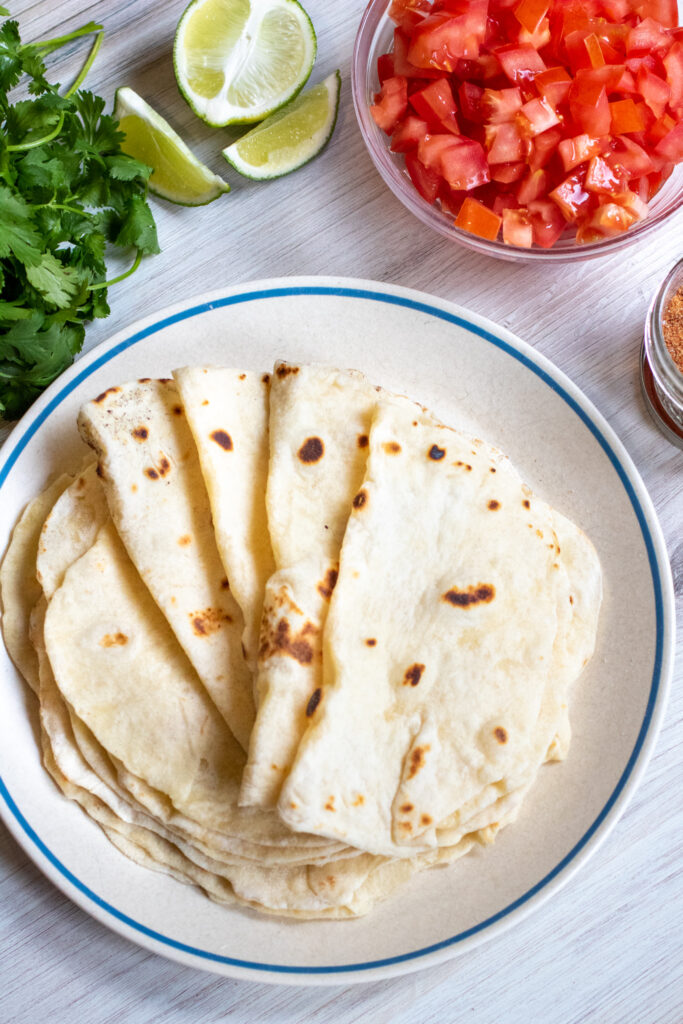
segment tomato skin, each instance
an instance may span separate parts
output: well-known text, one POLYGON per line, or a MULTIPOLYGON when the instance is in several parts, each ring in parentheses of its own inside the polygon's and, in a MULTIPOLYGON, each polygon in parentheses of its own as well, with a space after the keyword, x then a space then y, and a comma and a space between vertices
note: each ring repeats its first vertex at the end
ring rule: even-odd
POLYGON ((549 0, 518 0, 513 9, 514 14, 520 25, 530 33, 534 33, 545 18, 549 5, 549 0))
POLYGON ((388 13, 391 20, 407 32, 411 32, 427 14, 431 8, 430 0, 392 0, 388 13))
POLYGON ((443 129, 457 135, 460 131, 456 117, 457 107, 449 81, 444 77, 431 82, 426 86, 410 95, 410 103, 421 118, 439 129, 443 129))
POLYGON ((425 138, 418 147, 418 157, 423 164, 443 177, 451 189, 468 191, 490 181, 489 171, 484 152, 480 144, 468 138, 449 135, 432 135, 425 138))
POLYGON ((406 169, 418 193, 430 204, 435 202, 443 179, 440 174, 425 167, 419 159, 415 151, 409 151, 405 156, 406 169))
POLYGON ((595 137, 606 135, 610 132, 611 117, 609 104, 605 87, 593 75, 592 71, 578 71, 569 92, 569 107, 572 118, 580 131, 595 137))
POLYGON ((472 82, 465 81, 460 83, 458 90, 458 97, 461 111, 464 118, 471 121, 480 122, 484 120, 484 113, 481 105, 484 89, 472 82))
POLYGON ((673 163, 679 162, 683 160, 683 122, 679 122, 675 128, 670 132, 659 142, 655 148, 656 154, 664 159, 673 163))
POLYGON ((467 197, 463 202, 455 222, 455 226, 478 236, 492 241, 497 238, 502 221, 501 217, 473 197, 467 197))
POLYGON ((631 98, 608 103, 611 116, 610 134, 619 135, 639 132, 645 130, 645 121, 642 112, 631 98))
POLYGON ((389 135, 406 113, 408 101, 407 88, 407 82, 404 76, 394 76, 385 80, 380 91, 375 98, 375 102, 370 108, 370 112, 377 125, 389 135))
POLYGON ((481 13, 488 3, 482 4, 480 0, 471 0, 472 13, 452 16, 447 13, 436 13, 424 18, 412 34, 411 41, 408 51, 408 60, 417 67, 432 68, 449 72, 454 71, 458 60, 462 58, 477 58, 485 32, 485 13, 482 22, 481 13))
POLYGON ((536 75, 534 79, 534 85, 538 91, 539 95, 545 98, 555 107, 566 99, 572 83, 572 78, 563 67, 553 67, 536 75))

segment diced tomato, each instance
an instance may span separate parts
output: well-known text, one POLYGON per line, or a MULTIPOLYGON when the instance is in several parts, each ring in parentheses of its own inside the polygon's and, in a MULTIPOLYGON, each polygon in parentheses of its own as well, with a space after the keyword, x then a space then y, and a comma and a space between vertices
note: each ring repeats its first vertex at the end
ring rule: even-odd
POLYGON ((523 105, 517 117, 517 122, 523 135, 530 137, 538 135, 559 124, 560 118, 551 103, 546 98, 533 98, 523 105))
POLYGON ((612 135, 619 135, 639 132, 645 130, 645 122, 641 112, 632 99, 628 98, 609 103, 611 118, 610 130, 612 135))
POLYGON ((657 52, 665 53, 670 48, 671 38, 668 31, 652 18, 646 18, 629 31, 626 41, 626 51, 629 56, 639 53, 650 55, 657 52))
POLYGON ((412 149, 416 149, 420 142, 428 133, 428 124, 423 120, 413 115, 409 115, 399 122, 393 132, 390 149, 394 152, 407 152, 412 149))
POLYGON ((394 77, 395 73, 394 58, 392 54, 383 54, 378 59, 377 63, 378 77, 381 86, 388 78, 394 77))
POLYGON ((550 248, 555 244, 565 231, 567 226, 566 222, 556 203, 548 199, 538 199, 529 202, 528 207, 532 227, 533 241, 543 248, 550 248))
POLYGON ((426 15, 431 10, 431 3, 427 0, 392 0, 389 10, 389 16, 393 21, 407 32, 411 32, 416 26, 426 15))
POLYGON ((400 76, 395 76, 385 80, 380 91, 375 98, 375 103, 370 107, 370 111, 376 124, 389 135, 406 113, 408 101, 406 77, 400 76))
POLYGON ((495 54, 504 72, 511 81, 516 84, 531 81, 537 73, 546 70, 546 65, 536 50, 531 45, 522 45, 520 46, 505 46, 496 48, 495 54))
POLYGON ((516 190, 516 197, 520 206, 527 206, 529 202, 536 200, 542 197, 546 194, 548 182, 548 176, 546 171, 541 169, 534 172, 529 172, 520 182, 516 190))
POLYGON ((599 155, 591 159, 586 172, 585 183, 586 190, 593 192, 615 196, 627 191, 627 185, 624 175, 619 173, 599 155))
POLYGON ((526 155, 526 149, 524 141, 517 126, 514 122, 506 122, 501 124, 485 126, 485 139, 489 164, 516 162, 524 159, 526 155))
POLYGON ((489 171, 484 150, 478 142, 464 137, 457 137, 450 135, 433 135, 425 138, 418 147, 418 156, 425 166, 441 175, 452 189, 468 191, 490 181, 489 171))
POLYGON ((456 117, 456 104, 450 84, 447 78, 441 78, 431 82, 426 86, 410 95, 411 104, 420 117, 428 123, 436 126, 437 130, 445 130, 458 135, 460 131, 456 117))
POLYGON ((523 28, 520 28, 517 41, 521 45, 529 45, 539 51, 549 44, 551 36, 549 18, 544 18, 534 32, 530 32, 523 28))
POLYGON ((523 103, 520 88, 507 88, 502 90, 484 89, 481 101, 481 108, 488 124, 495 124, 513 121, 517 112, 521 109, 523 103))
POLYGON ((495 164, 491 166, 490 171, 491 180, 506 184, 512 183, 520 179, 524 173, 527 165, 522 161, 516 162, 495 164))
POLYGON ((532 150, 528 160, 530 170, 533 171, 540 169, 546 166, 554 155, 562 139, 562 130, 559 126, 548 130, 535 138, 532 143, 532 150))
POLYGON ((533 243, 533 231, 530 217, 527 211, 522 209, 505 209, 502 214, 503 230, 503 240, 508 244, 526 248, 530 248, 533 243))
POLYGON ((602 149, 602 141, 586 134, 582 134, 573 138, 562 140, 557 147, 565 171, 569 171, 600 153, 602 149))
POLYGON ((668 53, 664 56, 663 61, 666 72, 666 80, 670 90, 670 96, 669 105, 672 112, 678 118, 683 119, 683 41, 674 43, 668 53))
POLYGON ((484 89, 474 83, 465 81, 461 83, 458 89, 458 97, 462 114, 465 119, 477 122, 483 120, 484 115, 482 110, 481 103, 484 89))
POLYGON ((629 180, 651 173, 656 169, 652 159, 643 147, 627 136, 620 136, 612 151, 606 156, 606 160, 614 167, 622 168, 629 180))
POLYGON ((516 209, 520 206, 515 195, 512 193, 499 193, 495 198, 492 209, 502 218, 503 211, 506 209, 516 209))
POLYGON ((675 27, 678 23, 678 6, 676 0, 642 0, 642 2, 634 4, 634 11, 643 18, 651 18, 663 25, 667 27, 675 27))
POLYGON ((645 102, 657 118, 662 118, 670 98, 671 90, 667 82, 644 66, 639 71, 637 77, 637 87, 645 102))
POLYGON ((442 77, 443 72, 435 69, 417 67, 408 60, 408 50, 410 42, 410 37, 398 27, 394 32, 394 47, 393 54, 395 75, 402 75, 409 79, 414 78, 428 79, 442 77))
POLYGON ((405 157, 406 169, 418 193, 429 203, 434 203, 439 192, 439 188, 443 179, 440 174, 425 167, 418 158, 416 151, 409 151, 405 157))
POLYGON ((592 241, 602 237, 608 237, 622 233, 628 229, 634 221, 633 215, 620 204, 613 202, 609 202, 599 206, 590 213, 577 232, 577 238, 581 237, 582 241, 592 241))
POLYGON ((663 138, 657 145, 655 149, 657 155, 672 163, 676 163, 683 160, 683 122, 679 122, 676 127, 663 138))
POLYGON ((571 77, 563 67, 555 67, 539 73, 534 79, 534 84, 540 95, 544 97, 555 107, 566 99, 572 82, 571 77))
POLYGON ((467 13, 454 16, 444 13, 431 14, 420 22, 412 34, 408 55, 408 60, 417 67, 432 68, 450 72, 455 70, 458 58, 478 58, 481 43, 483 43, 486 29, 486 10, 488 6, 488 0, 470 0, 467 13))
POLYGON ((513 9, 515 15, 521 26, 530 33, 534 33, 544 19, 549 6, 549 0, 518 0, 513 9))
POLYGON ((665 113, 650 129, 648 133, 648 137, 655 145, 671 132, 676 125, 676 123, 670 115, 665 113))
POLYGON ((608 134, 610 129, 611 117, 609 104, 605 87, 594 77, 591 71, 586 72, 578 71, 569 93, 569 106, 572 118, 581 132, 597 137, 608 134))
POLYGON ((464 200, 455 222, 456 227, 483 238, 490 240, 496 240, 501 224, 501 217, 472 197, 468 197, 464 200))
POLYGON ((592 201, 591 194, 585 188, 585 173, 578 172, 569 177, 549 193, 550 198, 557 204, 566 221, 576 223, 592 201))

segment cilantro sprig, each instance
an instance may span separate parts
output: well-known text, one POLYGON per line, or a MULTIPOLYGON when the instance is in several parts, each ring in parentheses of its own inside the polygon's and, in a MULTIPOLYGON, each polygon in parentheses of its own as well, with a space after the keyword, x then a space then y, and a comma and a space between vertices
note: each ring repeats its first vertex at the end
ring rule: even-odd
MULTIPOLYGON (((66 35, 30 44, 22 44, 17 21, 10 19, 0 24, 0 418, 17 418, 47 385, 69 366, 83 345, 86 321, 108 315, 107 288, 136 271, 143 255, 159 252, 155 223, 146 200, 149 168, 121 151, 123 137, 114 118, 104 113, 105 100, 80 88, 104 37, 101 25, 90 23, 66 35), (88 57, 74 83, 64 92, 48 81, 45 57, 60 47, 88 34, 95 37, 88 57), (113 249, 131 249, 133 262, 129 270, 108 282, 105 255, 113 249), (10 93, 28 77, 28 98, 11 101, 10 93)), ((10 13, 0 6, 0 16, 10 13)))

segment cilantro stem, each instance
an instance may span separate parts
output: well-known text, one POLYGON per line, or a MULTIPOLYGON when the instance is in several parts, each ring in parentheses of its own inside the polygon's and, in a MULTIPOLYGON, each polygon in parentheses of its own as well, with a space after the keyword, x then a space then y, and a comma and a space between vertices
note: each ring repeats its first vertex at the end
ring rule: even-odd
POLYGON ((102 43, 104 36, 103 30, 99 27, 88 56, 79 74, 65 94, 66 98, 70 97, 81 85, 88 73, 96 57, 102 43))
POLYGON ((91 22, 70 33, 47 40, 26 44, 27 48, 39 49, 49 53, 61 47, 67 43, 83 36, 102 31, 104 26, 91 22))
POLYGON ((131 267, 125 272, 110 280, 98 283, 90 286, 90 291, 95 291, 103 288, 107 288, 112 285, 119 283, 134 273, 139 267, 143 254, 141 249, 138 249, 135 260, 131 267))
POLYGON ((39 147, 52 140, 60 134, 63 126, 65 117, 64 112, 61 112, 56 125, 54 129, 47 135, 31 141, 32 142, 10 145, 6 145, 6 151, 13 152, 25 151, 39 147))

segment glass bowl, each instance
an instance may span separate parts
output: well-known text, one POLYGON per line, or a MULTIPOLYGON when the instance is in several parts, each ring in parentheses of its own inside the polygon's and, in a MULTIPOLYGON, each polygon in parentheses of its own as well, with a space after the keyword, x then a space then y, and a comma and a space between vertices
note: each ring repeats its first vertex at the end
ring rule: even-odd
POLYGON ((578 245, 573 237, 560 238, 550 250, 534 246, 528 249, 513 246, 500 241, 488 241, 454 226, 453 218, 422 198, 415 188, 406 170, 403 155, 390 152, 390 138, 375 123, 370 113, 370 107, 380 86, 377 71, 377 58, 392 49, 394 24, 388 17, 389 0, 371 0, 363 15, 356 38, 353 57, 352 82, 354 105, 362 136, 379 172, 391 190, 418 219, 444 236, 470 249, 512 261, 547 261, 564 262, 587 259, 610 254, 630 247, 674 216, 683 207, 683 164, 679 164, 649 204, 649 215, 624 233, 595 242, 578 245))

